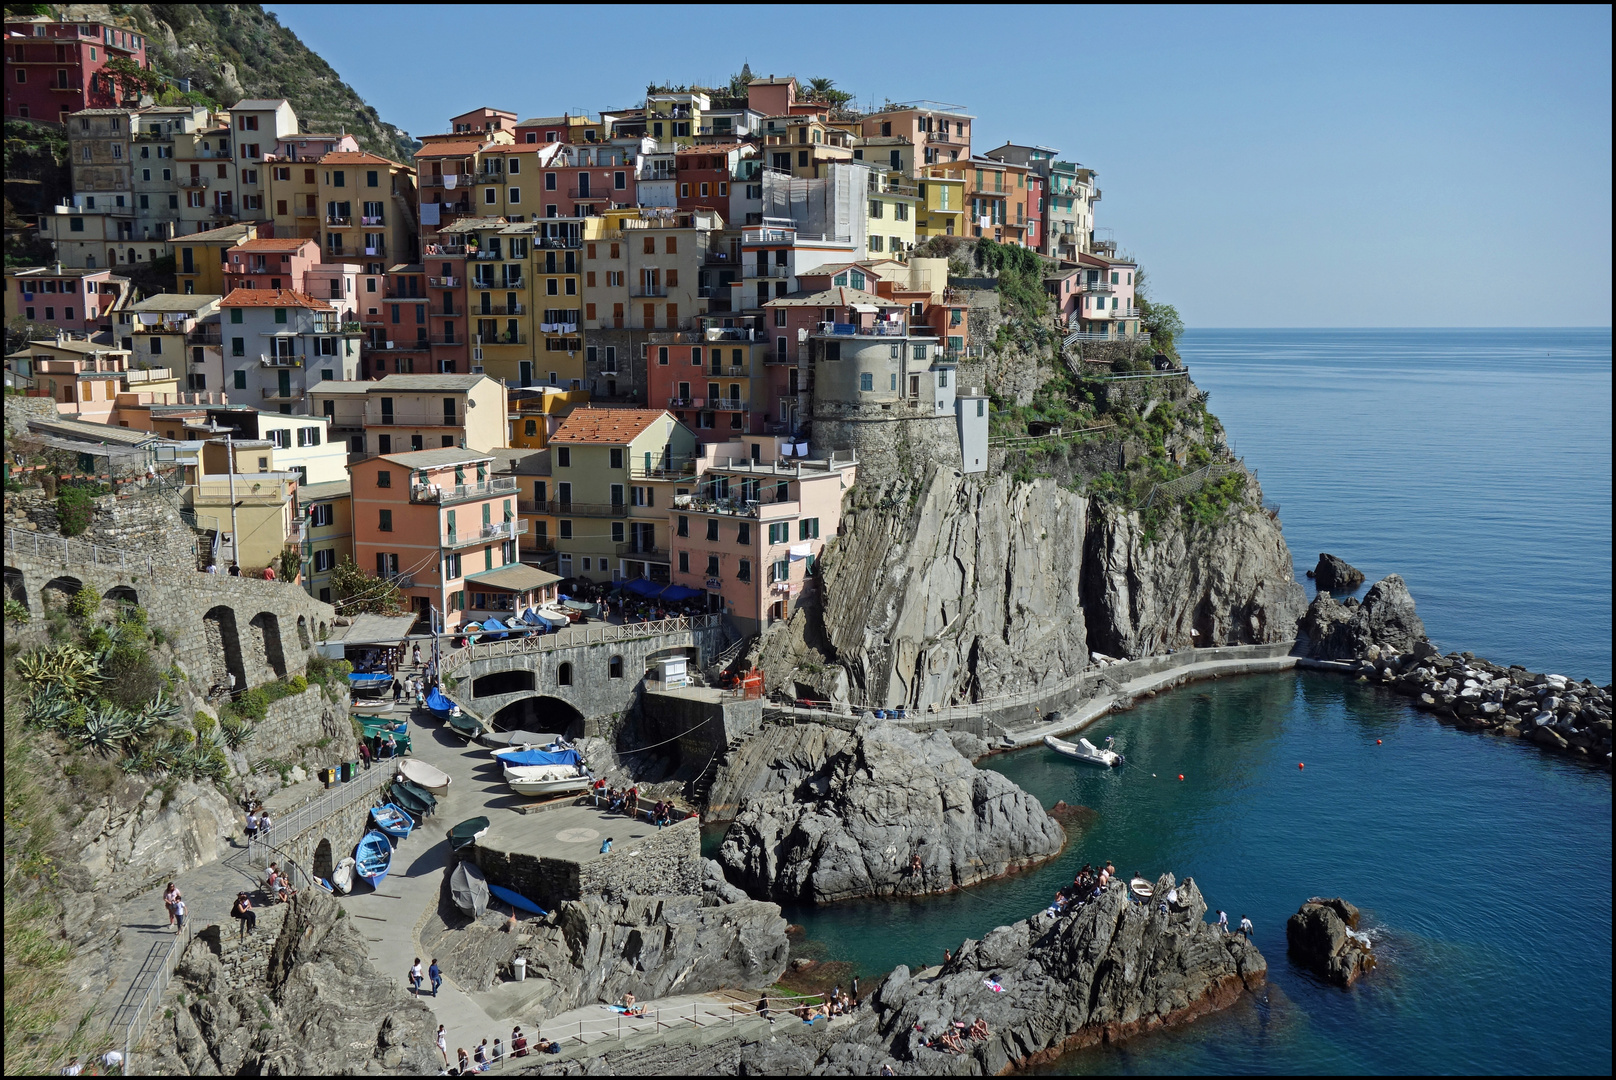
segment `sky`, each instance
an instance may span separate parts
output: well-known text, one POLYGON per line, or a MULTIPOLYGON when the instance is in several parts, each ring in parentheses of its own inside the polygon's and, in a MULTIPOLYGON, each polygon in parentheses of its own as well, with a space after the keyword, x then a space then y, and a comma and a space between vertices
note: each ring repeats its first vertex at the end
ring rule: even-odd
POLYGON ((1096 225, 1147 270, 1153 298, 1176 306, 1190 327, 1611 326, 1611 8, 1599 7, 1176 8, 995 6, 988 35, 970 29, 971 9, 892 6, 713 8, 701 19, 678 7, 499 6, 478 19, 468 5, 394 7, 266 4, 388 121, 415 135, 447 130, 449 117, 485 105, 533 116, 637 106, 648 82, 722 85, 747 61, 755 75, 827 76, 862 103, 925 98, 962 105, 973 115, 976 153, 1012 141, 1052 146, 1099 173, 1096 225))

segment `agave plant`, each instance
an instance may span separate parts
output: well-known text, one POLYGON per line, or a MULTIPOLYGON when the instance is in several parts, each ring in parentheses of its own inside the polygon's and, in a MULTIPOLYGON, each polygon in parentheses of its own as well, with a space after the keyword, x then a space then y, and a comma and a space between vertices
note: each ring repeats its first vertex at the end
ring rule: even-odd
POLYGON ((139 742, 148 737, 158 725, 158 718, 147 709, 143 709, 137 712, 126 712, 125 722, 126 738, 132 742, 139 742))
POLYGON ((223 717, 220 721, 219 735, 224 745, 233 751, 239 751, 245 746, 251 735, 251 729, 249 725, 241 721, 223 717))
POLYGON ((192 771, 194 778, 222 781, 228 778, 230 771, 228 761, 217 747, 210 747, 206 753, 196 752, 192 771))
POLYGON ((76 705, 71 696, 57 686, 42 684, 28 700, 24 720, 31 725, 54 731, 63 731, 76 705))
POLYGON ((76 736, 88 747, 105 756, 116 749, 127 734, 120 710, 115 706, 92 708, 83 728, 76 736))
POLYGON ((80 694, 92 688, 99 679, 96 663, 92 656, 75 645, 67 644, 47 648, 19 657, 15 663, 16 674, 25 681, 37 685, 56 686, 72 694, 80 694))

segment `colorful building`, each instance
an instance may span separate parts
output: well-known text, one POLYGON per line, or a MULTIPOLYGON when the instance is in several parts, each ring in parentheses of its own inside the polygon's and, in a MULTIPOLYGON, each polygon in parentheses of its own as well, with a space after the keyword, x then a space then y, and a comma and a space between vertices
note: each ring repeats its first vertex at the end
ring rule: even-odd
POLYGON ((919 150, 919 158, 914 161, 914 167, 970 159, 972 116, 964 112, 962 107, 928 100, 919 100, 895 105, 862 118, 862 135, 866 137, 901 137, 919 150))
POLYGON ((341 479, 325 483, 300 484, 298 489, 299 539, 304 588, 311 595, 328 604, 333 599, 331 585, 332 571, 345 560, 354 558, 351 480, 345 474, 341 479))
POLYGON ((178 385, 169 368, 132 369, 132 353, 93 341, 63 338, 29 341, 25 347, 7 356, 8 385, 28 387, 29 396, 48 397, 56 401, 59 413, 83 421, 106 423, 120 393, 143 390, 161 394, 178 394, 178 385))
POLYGON ((80 269, 57 264, 45 267, 8 268, 5 272, 5 317, 7 322, 20 318, 28 322, 48 324, 72 333, 84 334, 113 330, 115 314, 127 307, 131 281, 104 269, 80 269))
POLYGON ((1071 329, 1104 338, 1131 337, 1140 332, 1140 315, 1136 300, 1137 264, 1096 254, 1078 254, 1077 261, 1081 276, 1080 294, 1074 296, 1069 309, 1063 302, 1062 310, 1067 313, 1067 324, 1071 329))
POLYGON ((88 108, 110 108, 120 104, 121 91, 103 69, 112 59, 128 59, 142 69, 149 69, 146 38, 140 33, 97 20, 61 21, 45 16, 6 15, 5 21, 5 116, 63 123, 69 114, 88 108))
POLYGON ((222 297, 215 295, 158 294, 130 305, 119 317, 118 331, 124 348, 132 350, 135 367, 165 366, 185 375, 185 389, 189 391, 220 391, 223 382, 218 331, 218 316, 222 297))
POLYGON ((190 294, 211 294, 228 295, 224 288, 224 273, 229 261, 229 250, 258 238, 259 232, 256 223, 240 223, 200 232, 192 232, 177 239, 173 245, 176 261, 176 275, 178 291, 190 294))
POLYGON ((232 403, 274 409, 282 413, 306 413, 305 395, 319 381, 353 379, 359 364, 358 332, 342 323, 338 311, 331 303, 292 289, 238 289, 226 295, 221 303, 221 333, 227 397, 232 403))

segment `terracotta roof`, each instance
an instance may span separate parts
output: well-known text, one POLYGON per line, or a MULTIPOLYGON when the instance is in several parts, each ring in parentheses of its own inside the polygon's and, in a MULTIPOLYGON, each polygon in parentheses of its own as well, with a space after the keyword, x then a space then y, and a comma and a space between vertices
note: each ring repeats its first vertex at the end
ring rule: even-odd
POLYGON ((408 167, 379 155, 363 151, 334 151, 321 157, 319 164, 383 164, 401 167, 408 167))
POLYGON ((440 448, 379 455, 379 459, 407 466, 412 469, 440 467, 492 460, 492 455, 473 450, 454 448, 440 448))
POLYGON ((673 419, 666 410, 654 409, 608 408, 583 407, 574 409, 550 437, 550 442, 614 444, 628 444, 660 419, 673 419))
POLYGON ((725 152, 739 148, 741 144, 737 143, 724 143, 722 144, 705 144, 676 150, 676 155, 693 154, 711 154, 717 152, 725 152))
POLYGON ((435 143, 427 143, 421 150, 417 152, 416 157, 465 155, 475 153, 488 144, 486 140, 478 138, 469 138, 460 140, 435 143))
POLYGON ((235 289, 223 299, 222 307, 247 307, 270 308, 300 307, 318 311, 335 311, 329 303, 295 290, 263 290, 235 289))
POLYGON ((299 250, 305 245, 313 244, 318 250, 318 242, 311 238, 256 238, 238 246, 238 250, 245 252, 270 251, 290 252, 299 250))

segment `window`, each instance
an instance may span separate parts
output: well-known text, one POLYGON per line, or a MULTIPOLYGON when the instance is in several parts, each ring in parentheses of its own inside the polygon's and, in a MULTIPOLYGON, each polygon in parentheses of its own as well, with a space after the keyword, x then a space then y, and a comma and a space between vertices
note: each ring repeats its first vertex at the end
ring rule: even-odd
POLYGON ((784 582, 789 581, 790 573, 789 569, 790 565, 789 560, 780 560, 773 563, 772 572, 772 580, 776 582, 784 582))
MULTIPOLYGON (((246 370, 237 370, 233 372, 235 389, 245 390, 247 387, 246 370)), ((241 339, 235 339, 239 342, 241 339)), ((243 355, 239 353, 235 355, 243 355)))
POLYGON ((314 572, 326 572, 335 568, 335 549, 321 549, 314 552, 314 572))
POLYGON ((495 204, 497 200, 496 197, 496 188, 490 187, 484 191, 484 200, 485 204, 495 204))
POLYGON ((678 570, 682 573, 689 573, 689 563, 688 552, 682 551, 678 553, 678 570))
POLYGON ((568 686, 572 685, 572 663, 564 662, 558 666, 557 673, 557 682, 559 686, 568 686))
POLYGON ((769 524, 769 544, 790 543, 790 529, 789 522, 769 524))
POLYGON ((873 391, 873 373, 866 372, 860 374, 860 390, 866 392, 873 391))
POLYGON ((884 250, 884 237, 872 234, 868 238, 868 247, 871 252, 879 252, 884 250))
POLYGON ((869 217, 879 219, 883 217, 883 201, 871 199, 869 203, 869 217))
POLYGON ((557 447, 556 454, 556 463, 558 467, 570 467, 570 447, 557 447))
POLYGON ((690 195, 690 186, 687 182, 680 185, 680 198, 688 198, 690 195))
MULTIPOLYGON (((245 348, 245 338, 235 337, 232 340, 232 351, 231 355, 234 357, 243 357, 246 355, 245 348)), ((245 388, 244 380, 245 376, 245 371, 236 372, 238 379, 238 388, 245 388)))
POLYGON ((623 660, 621 656, 612 656, 608 662, 608 677, 611 679, 621 679, 623 676, 623 660))
POLYGON ((982 418, 985 414, 985 401, 979 398, 976 402, 976 415, 982 418))
POLYGON ((750 546, 751 542, 750 537, 750 524, 742 521, 737 528, 737 543, 742 546, 750 546))
POLYGON ((521 192, 519 187, 510 187, 508 190, 508 201, 512 204, 519 204, 521 199, 521 192))
POLYGON ((715 542, 719 539, 718 520, 709 518, 706 522, 706 539, 711 542, 715 542))
POLYGON ((707 561, 706 573, 709 578, 717 578, 720 572, 719 567, 719 557, 715 554, 708 554, 707 561))
POLYGON ((799 521, 798 540, 816 539, 819 537, 819 518, 804 518, 799 521))
POLYGON ((556 172, 546 172, 544 176, 544 189, 548 191, 552 191, 557 190, 556 172))
POLYGON ((624 452, 622 448, 611 448, 609 452, 610 458, 610 468, 615 470, 623 468, 624 452))
POLYGON ((376 488, 391 488, 391 475, 390 470, 378 470, 376 477, 376 488))
POLYGON ((938 384, 939 388, 947 388, 949 384, 949 380, 948 371, 945 369, 938 372, 938 384))
POLYGON ((669 362, 669 349, 665 346, 658 346, 658 364, 665 367, 669 362))
POLYGON ((679 515, 677 520, 676 529, 676 535, 680 537, 687 537, 690 535, 689 530, 689 518, 683 515, 679 515))

